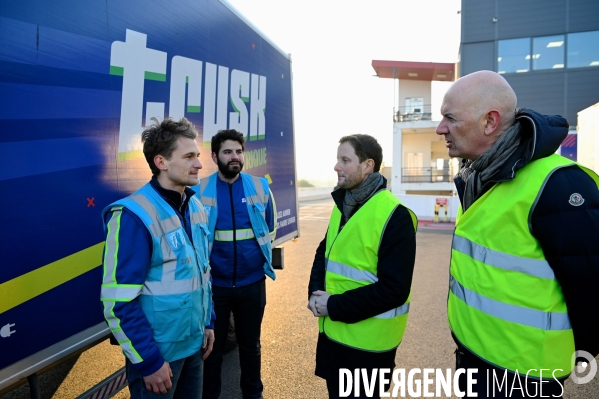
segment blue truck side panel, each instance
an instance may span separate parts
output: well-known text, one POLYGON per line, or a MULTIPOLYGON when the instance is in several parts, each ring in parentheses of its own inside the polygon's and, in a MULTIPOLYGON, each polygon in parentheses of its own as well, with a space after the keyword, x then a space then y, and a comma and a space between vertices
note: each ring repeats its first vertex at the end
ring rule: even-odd
MULTIPOLYGON (((166 74, 146 77, 143 84, 143 113, 139 119, 140 134, 152 103, 163 104, 163 117, 169 116, 173 56, 184 57, 202 62, 201 110, 189 108, 185 115, 198 129, 204 177, 216 171, 204 136, 206 71, 208 63, 227 68, 228 78, 234 69, 266 79, 265 106, 258 123, 266 124, 263 137, 246 137, 246 171, 251 174, 270 177, 279 215, 278 239, 298 234, 290 59, 218 0, 151 1, 145 0, 99 2, 75 0, 8 0, 0 5, 0 163, 0 223, 2 255, 0 266, 0 305, 0 327, 11 325, 0 338, 0 370, 103 321, 102 306, 99 300, 101 277, 101 256, 95 258, 84 273, 14 306, 6 306, 14 300, 10 293, 23 276, 102 243, 105 238, 100 213, 105 206, 142 186, 151 176, 146 160, 139 157, 131 159, 123 155, 119 146, 124 79, 128 71, 111 68, 112 44, 127 41, 127 30, 147 36, 146 47, 166 54, 166 74)), ((235 111, 231 98, 226 105, 227 115, 235 111)), ((256 111, 247 98, 248 113, 256 111)), ((26 292, 32 287, 18 287, 26 292)))

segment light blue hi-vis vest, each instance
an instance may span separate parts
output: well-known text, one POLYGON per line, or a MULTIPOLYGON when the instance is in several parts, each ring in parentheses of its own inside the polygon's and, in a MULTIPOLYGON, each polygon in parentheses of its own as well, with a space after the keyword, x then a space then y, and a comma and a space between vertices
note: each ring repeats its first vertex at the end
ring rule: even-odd
MULTIPOLYGON (((250 232, 245 229, 236 230, 236 234, 237 238, 250 239, 255 238, 258 243, 265 258, 265 262, 263 266, 265 274, 274 280, 276 277, 272 264, 272 246, 276 233, 276 210, 273 197, 273 213, 275 216, 274 224, 275 228, 273 232, 269 232, 269 229, 265 219, 265 212, 270 197, 270 192, 268 182, 265 178, 256 177, 242 172, 240 174, 247 203, 248 212, 252 228, 250 232)), ((233 232, 216 232, 216 224, 218 212, 217 205, 217 188, 216 184, 218 177, 218 173, 214 173, 207 178, 202 179, 200 183, 200 200, 204 207, 208 215, 208 228, 211 233, 209 237, 209 252, 211 252, 213 243, 217 233, 223 235, 228 233, 231 234, 231 241, 233 232)))
MULTIPOLYGON (((151 233, 152 241, 152 255, 150 268, 143 285, 118 284, 115 280, 117 264, 105 264, 105 268, 113 266, 114 270, 105 270, 102 291, 105 317, 113 334, 132 363, 138 363, 142 361, 119 326, 119 320, 111 314, 116 302, 127 302, 139 297, 139 303, 152 328, 154 340, 158 347, 161 355, 166 361, 171 362, 195 354, 203 344, 205 326, 209 325, 212 309, 209 259, 208 254, 208 239, 207 216, 199 200, 192 196, 188 203, 190 215, 193 244, 192 245, 178 216, 169 204, 148 183, 128 197, 115 202, 103 209, 103 218, 107 212, 118 211, 125 207, 139 217, 151 233)), ((116 246, 107 246, 108 250, 116 251, 116 246)), ((111 254, 107 253, 104 258, 109 258, 111 254)), ((105 228, 111 229, 110 222, 105 228)))

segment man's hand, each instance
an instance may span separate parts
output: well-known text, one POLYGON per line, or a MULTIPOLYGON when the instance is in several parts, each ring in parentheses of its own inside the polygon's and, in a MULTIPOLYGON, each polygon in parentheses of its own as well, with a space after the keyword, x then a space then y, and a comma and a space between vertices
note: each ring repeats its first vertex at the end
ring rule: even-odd
POLYGON ((316 297, 314 306, 319 317, 320 316, 328 316, 328 312, 327 303, 329 298, 331 294, 325 291, 314 291, 312 297, 316 297))
POLYGON ((316 308, 316 302, 317 296, 316 296, 313 294, 312 294, 309 299, 309 301, 307 307, 313 313, 315 317, 319 317, 320 316, 317 311, 316 308))
POLYGON ((148 391, 152 391, 157 394, 166 394, 172 387, 171 377, 173 376, 169 363, 165 361, 161 367, 157 371, 150 375, 143 377, 146 387, 148 391))
POLYGON ((206 328, 204 334, 204 345, 202 346, 203 354, 202 359, 205 360, 213 350, 213 346, 215 339, 214 331, 215 330, 206 328))

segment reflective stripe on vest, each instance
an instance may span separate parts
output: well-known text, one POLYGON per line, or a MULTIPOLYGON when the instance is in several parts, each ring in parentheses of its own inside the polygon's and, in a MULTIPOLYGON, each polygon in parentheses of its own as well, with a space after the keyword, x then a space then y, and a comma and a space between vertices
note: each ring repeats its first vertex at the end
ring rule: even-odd
POLYGON ((143 285, 115 284, 103 284, 101 288, 101 301, 125 302, 129 302, 138 296, 143 288, 143 285))
POLYGON ((404 315, 406 315, 409 313, 410 303, 405 303, 405 304, 398 307, 385 312, 378 315, 374 316, 376 318, 380 318, 389 319, 404 315))
POLYGON ((505 303, 486 297, 466 288, 450 276, 450 288, 451 292, 468 305, 497 318, 510 322, 516 323, 533 327, 544 330, 567 330, 572 328, 569 318, 567 313, 549 312, 545 312, 538 310, 505 303))
MULTIPOLYGON (((378 281, 377 276, 369 272, 356 269, 350 266, 329 260, 328 259, 326 269, 329 272, 341 275, 351 280, 362 281, 373 283, 378 281)), ((406 314, 409 312, 409 303, 402 305, 373 317, 382 318, 391 318, 406 314)))
MULTIPOLYGON (((531 232, 530 218, 544 186, 554 171, 577 164, 558 155, 552 155, 533 162, 518 171, 514 180, 497 184, 475 201, 465 213, 459 212, 453 240, 448 301, 448 318, 451 329, 457 340, 469 350, 491 365, 524 375, 530 370, 529 377, 540 377, 540 369, 550 369, 543 373, 543 378, 566 377, 571 371, 571 357, 574 352, 574 339, 566 305, 561 288, 536 239, 531 232)), ((580 167, 592 177, 599 186, 599 177, 587 169, 580 167)))
POLYGON ((532 259, 524 258, 490 249, 469 240, 467 238, 455 235, 453 239, 452 248, 457 251, 463 253, 484 264, 503 269, 513 271, 547 279, 555 279, 555 274, 546 260, 532 259))
POLYGON ((238 229, 234 231, 232 230, 216 230, 214 240, 217 241, 227 241, 229 242, 234 240, 234 238, 237 240, 246 240, 256 238, 252 229, 238 229))
POLYGON ((346 277, 352 280, 367 282, 373 283, 379 280, 376 275, 370 272, 363 270, 359 270, 353 267, 342 264, 329 259, 327 261, 326 268, 327 272, 335 273, 346 277))
MULTIPOLYGON (((326 268, 325 282, 327 293, 340 294, 346 291, 378 282, 377 271, 379 245, 387 223, 397 206, 403 206, 397 198, 387 190, 382 190, 365 203, 349 220, 339 233, 341 214, 337 207, 334 207, 328 229, 325 254, 326 268)), ((319 330, 325 333, 329 339, 357 349, 373 352, 384 352, 399 346, 406 327, 409 308, 410 296, 407 301, 399 307, 391 309, 371 318, 350 324, 331 320, 328 316, 319 318, 319 330)), ((416 217, 410 210, 415 229, 417 225, 416 217)))

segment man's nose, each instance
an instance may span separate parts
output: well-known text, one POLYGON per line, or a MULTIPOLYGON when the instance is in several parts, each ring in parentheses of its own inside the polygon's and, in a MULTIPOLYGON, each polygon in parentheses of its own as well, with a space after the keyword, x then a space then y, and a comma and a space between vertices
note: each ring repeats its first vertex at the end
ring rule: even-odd
POLYGON ((334 171, 338 172, 342 170, 341 169, 339 166, 339 162, 337 162, 334 167, 334 171))
POLYGON ((202 169, 203 167, 202 163, 200 162, 199 158, 196 158, 196 162, 193 166, 198 169, 202 169))
POLYGON ((436 130, 436 134, 441 135, 443 135, 449 133, 447 128, 444 122, 443 121, 437 126, 436 130))

